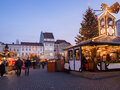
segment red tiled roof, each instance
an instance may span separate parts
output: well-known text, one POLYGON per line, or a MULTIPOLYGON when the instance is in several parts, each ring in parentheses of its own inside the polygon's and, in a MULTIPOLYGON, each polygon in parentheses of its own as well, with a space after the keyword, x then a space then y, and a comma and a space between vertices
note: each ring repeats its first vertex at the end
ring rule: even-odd
POLYGON ((43 33, 44 38, 54 39, 53 33, 51 33, 45 32, 47 33, 43 33))
POLYGON ((28 42, 21 42, 21 45, 26 45, 39 46, 44 46, 42 45, 44 44, 40 43, 28 42))

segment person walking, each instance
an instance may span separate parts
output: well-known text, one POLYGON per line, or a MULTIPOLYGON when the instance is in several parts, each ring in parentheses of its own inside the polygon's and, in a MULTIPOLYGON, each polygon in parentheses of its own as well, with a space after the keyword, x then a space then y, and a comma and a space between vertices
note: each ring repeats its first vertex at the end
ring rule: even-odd
POLYGON ((8 74, 8 68, 9 64, 7 60, 6 61, 6 66, 5 64, 6 69, 5 67, 6 71, 6 74, 8 74))
POLYGON ((44 69, 45 63, 46 62, 42 62, 42 69, 44 69))
POLYGON ((40 68, 40 64, 41 64, 39 60, 38 65, 39 70, 40 68))
POLYGON ((29 68, 31 65, 31 60, 30 62, 29 57, 25 62, 25 76, 28 76, 29 74, 29 68))
POLYGON ((2 78, 5 72, 5 63, 3 61, 0 65, 0 72, 2 78))
POLYGON ((19 58, 18 59, 15 63, 15 65, 17 72, 16 71, 17 76, 20 76, 21 74, 21 70, 23 65, 23 61, 19 58))

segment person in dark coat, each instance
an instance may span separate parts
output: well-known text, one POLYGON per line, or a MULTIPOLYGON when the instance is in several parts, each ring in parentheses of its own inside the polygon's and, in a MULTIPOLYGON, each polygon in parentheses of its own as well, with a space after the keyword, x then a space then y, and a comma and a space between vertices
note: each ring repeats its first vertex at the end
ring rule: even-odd
POLYGON ((3 61, 0 66, 0 71, 1 77, 4 75, 5 71, 5 63, 3 61))
POLYGON ((21 74, 21 70, 23 65, 23 61, 19 58, 18 59, 15 63, 15 65, 17 72, 16 71, 17 76, 20 76, 21 74))
POLYGON ((82 68, 82 70, 86 70, 85 66, 86 62, 86 58, 85 58, 84 54, 82 54, 81 58, 82 62, 81 60, 82 68))
POLYGON ((42 62, 42 68, 43 70, 45 66, 45 62, 42 62))
POLYGON ((6 74, 8 74, 8 68, 9 64, 7 60, 6 59, 5 68, 6 70, 6 74))
POLYGON ((30 62, 29 57, 25 62, 25 75, 28 76, 29 74, 29 68, 31 65, 31 60, 30 62))

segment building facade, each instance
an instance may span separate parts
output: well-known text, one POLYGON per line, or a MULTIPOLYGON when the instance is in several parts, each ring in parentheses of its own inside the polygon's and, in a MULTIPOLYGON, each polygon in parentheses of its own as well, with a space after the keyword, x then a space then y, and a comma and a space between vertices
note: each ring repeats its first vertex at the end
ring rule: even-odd
MULTIPOLYGON (((43 45, 40 43, 35 43, 31 42, 33 43, 29 42, 21 42, 21 44, 7 44, 8 46, 9 48, 8 49, 9 51, 13 51, 16 52, 18 57, 27 57, 32 54, 36 55, 40 57, 42 54, 43 56, 43 45)), ((3 52, 6 45, 6 44, 3 44, 3 42, 0 46, 0 52, 3 52)))
POLYGON ((66 40, 56 40, 55 45, 55 51, 54 49, 55 53, 55 58, 58 58, 58 56, 64 56, 64 50, 63 49, 69 46, 71 46, 71 44, 70 43, 65 41, 66 40))
POLYGON ((119 36, 120 36, 120 19, 116 21, 116 35, 119 36))
MULTIPOLYGON (((63 56, 64 51, 62 50, 68 46, 72 45, 64 40, 57 40, 56 43, 53 35, 53 33, 47 32, 41 32, 40 36, 40 40, 39 43, 33 42, 22 42, 19 44, 20 43, 13 44, 15 43, 11 44, 7 44, 8 46, 9 47, 8 50, 11 51, 16 52, 18 57, 27 57, 31 55, 36 55, 40 57, 42 59, 52 59, 56 58, 56 55, 61 54, 63 56)), ((1 42, 0 43, 0 52, 3 52, 6 45, 6 44, 5 44, 1 42)))
POLYGON ((40 43, 44 44, 43 45, 44 51, 44 58, 47 59, 53 59, 54 57, 54 42, 55 42, 54 38, 53 33, 45 32, 46 33, 41 32, 40 39, 40 43))

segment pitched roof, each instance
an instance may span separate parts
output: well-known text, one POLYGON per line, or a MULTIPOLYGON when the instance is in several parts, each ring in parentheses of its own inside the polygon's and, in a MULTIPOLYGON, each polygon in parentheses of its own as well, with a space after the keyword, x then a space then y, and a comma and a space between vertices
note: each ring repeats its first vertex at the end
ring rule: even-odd
POLYGON ((55 44, 66 43, 72 45, 70 43, 65 41, 66 40, 56 40, 55 44))
POLYGON ((105 35, 101 35, 99 36, 94 38, 84 41, 81 42, 75 45, 76 46, 71 46, 64 49, 65 51, 65 49, 69 49, 75 47, 87 45, 120 45, 120 37, 116 36, 109 36, 105 35))
POLYGON ((25 45, 38 46, 43 46, 43 44, 41 43, 29 42, 21 42, 21 45, 25 45))
POLYGON ((98 45, 99 43, 99 45, 103 44, 116 45, 120 45, 120 37, 116 36, 112 36, 102 35, 97 37, 96 37, 86 41, 81 42, 78 44, 76 45, 80 45, 93 44, 91 45, 95 44, 98 45))
POLYGON ((53 33, 52 33, 47 32, 43 33, 44 38, 50 39, 54 39, 53 33))

